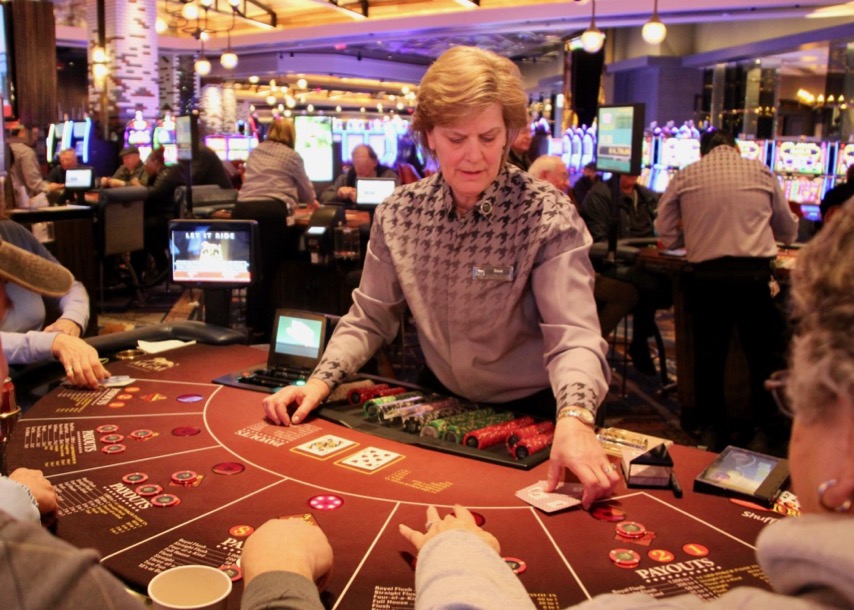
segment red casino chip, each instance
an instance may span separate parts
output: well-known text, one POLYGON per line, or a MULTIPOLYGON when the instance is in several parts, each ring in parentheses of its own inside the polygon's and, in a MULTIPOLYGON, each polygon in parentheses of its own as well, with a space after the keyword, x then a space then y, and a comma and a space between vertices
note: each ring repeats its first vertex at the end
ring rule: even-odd
POLYGON ((149 500, 154 506, 163 507, 168 507, 177 505, 182 501, 178 497, 172 494, 161 494, 153 497, 149 500))
POLYGON ((522 560, 517 558, 511 557, 504 557, 503 559, 515 574, 520 574, 524 572, 527 568, 527 564, 522 560))
POLYGON ((215 465, 212 467, 212 471, 217 474, 224 475, 230 475, 239 474, 245 471, 246 467, 243 464, 235 462, 224 462, 215 465))
POLYGON ((131 432, 128 436, 136 440, 145 440, 153 436, 154 432, 148 429, 138 429, 140 430, 135 430, 131 432))
POLYGON ((119 430, 119 426, 114 424, 110 424, 106 425, 102 425, 97 427, 95 431, 100 434, 107 434, 116 432, 119 430))
POLYGON ((163 489, 160 485, 154 484, 146 484, 138 486, 135 490, 135 493, 140 496, 145 497, 149 497, 156 496, 162 493, 163 489))
POLYGON ((627 517, 626 513, 622 509, 612 506, 598 506, 591 509, 590 514, 598 520, 617 523, 625 520, 627 517))
POLYGON ((101 451, 107 454, 117 454, 122 453, 126 450, 126 446, 121 444, 112 444, 102 447, 101 451))
POLYGON ((115 444, 120 442, 124 440, 124 436, 120 434, 108 434, 100 438, 100 442, 106 444, 115 444))
POLYGON ((196 482, 198 478, 198 474, 196 472, 189 470, 183 470, 173 473, 171 476, 171 480, 174 484, 188 486, 196 482))
POLYGON ((333 495, 319 495, 312 497, 309 501, 309 506, 318 510, 333 510, 339 508, 343 505, 344 501, 341 497, 333 495))
POLYGON ((642 524, 632 521, 624 521, 616 524, 615 528, 618 535, 622 537, 632 539, 641 538, 646 534, 647 530, 642 524))
POLYGON ((640 561, 640 556, 636 551, 628 549, 624 549, 615 549, 609 552, 609 558, 617 566, 625 568, 636 568, 640 561))
POLYGON ((140 472, 136 472, 127 474, 122 477, 122 482, 129 484, 140 484, 145 483, 148 479, 148 475, 144 473, 140 472))
POLYGON ((194 436, 200 433, 201 429, 199 427, 191 426, 180 426, 172 429, 172 434, 176 436, 194 436))
POLYGON ((218 568, 219 570, 224 572, 228 575, 232 582, 236 582, 242 579, 242 573, 241 568, 237 565, 223 565, 218 568))

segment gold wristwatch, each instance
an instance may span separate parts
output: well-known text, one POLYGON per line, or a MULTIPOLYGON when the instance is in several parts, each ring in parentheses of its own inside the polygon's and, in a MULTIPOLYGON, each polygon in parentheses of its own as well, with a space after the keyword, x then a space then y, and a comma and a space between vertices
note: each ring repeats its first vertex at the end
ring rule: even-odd
POLYGON ((557 418, 558 420, 562 418, 569 417, 576 418, 583 423, 591 426, 595 426, 595 417, 593 413, 586 409, 578 407, 564 407, 558 411, 557 418))

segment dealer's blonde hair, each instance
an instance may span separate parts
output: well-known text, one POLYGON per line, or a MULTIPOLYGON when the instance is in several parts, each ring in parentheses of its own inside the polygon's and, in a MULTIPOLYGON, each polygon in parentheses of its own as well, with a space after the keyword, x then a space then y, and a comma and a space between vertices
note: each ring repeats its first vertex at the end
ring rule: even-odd
POLYGON ((418 88, 417 104, 412 121, 412 131, 424 151, 434 156, 427 143, 427 134, 437 126, 446 125, 474 116, 492 104, 498 103, 501 107, 507 134, 506 150, 520 129, 527 128, 527 97, 518 67, 511 61, 492 52, 474 47, 458 46, 443 53, 426 72, 418 88))

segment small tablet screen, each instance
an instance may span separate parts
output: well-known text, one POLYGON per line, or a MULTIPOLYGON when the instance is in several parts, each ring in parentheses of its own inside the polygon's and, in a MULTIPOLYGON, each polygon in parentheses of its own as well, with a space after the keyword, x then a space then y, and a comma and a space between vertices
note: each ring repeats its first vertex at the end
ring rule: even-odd
POLYGON ((396 186, 394 178, 357 178, 356 183, 356 204, 358 205, 374 207, 378 205, 391 194, 396 186))
POLYGON ((94 172, 93 168, 77 168, 66 170, 65 184, 65 188, 69 190, 91 190, 94 186, 94 172))

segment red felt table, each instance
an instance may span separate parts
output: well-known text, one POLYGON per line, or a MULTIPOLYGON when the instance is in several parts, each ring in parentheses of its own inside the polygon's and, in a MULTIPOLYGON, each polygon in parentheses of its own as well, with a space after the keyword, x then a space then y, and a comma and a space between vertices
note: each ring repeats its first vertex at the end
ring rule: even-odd
MULTIPOLYGON (((714 455, 681 446, 672 449, 676 472, 686 490, 681 500, 666 490, 620 489, 613 503, 656 534, 650 545, 615 540, 614 524, 597 520, 578 508, 548 515, 516 498, 514 492, 546 477, 546 463, 525 471, 403 444, 317 418, 288 429, 266 423, 260 404, 263 394, 210 383, 211 378, 264 362, 265 353, 245 346, 216 347, 196 345, 133 361, 110 362, 110 373, 136 379, 129 387, 94 391, 57 387, 34 405, 19 422, 9 447, 9 464, 42 469, 59 491, 61 505, 56 526, 57 535, 77 546, 98 548, 105 566, 141 592, 156 573, 175 564, 200 563, 218 567, 236 563, 247 533, 270 518, 311 513, 328 536, 335 551, 335 567, 323 597, 335 608, 407 608, 415 603, 410 549, 398 532, 398 523, 422 528, 427 504, 435 504, 443 515, 454 502, 470 507, 486 519, 485 527, 501 540, 503 554, 527 563, 519 577, 541 609, 561 608, 602 592, 639 590, 666 596, 692 591, 708 599, 736 585, 768 586, 754 559, 754 542, 764 524, 782 517, 774 513, 737 505, 724 498, 691 493, 691 482, 714 455), (137 471, 181 501, 174 506, 155 506, 122 478, 137 471), (384 467, 368 472, 347 465, 347 458, 368 448, 396 454, 384 467), (635 569, 621 569, 610 561, 608 552, 618 547, 636 550, 642 558, 635 569), (321 457, 296 448, 331 434, 342 447, 321 457), (123 437, 124 452, 105 453, 99 427, 113 425, 123 437), (340 497, 344 503, 335 510, 317 510, 308 500, 324 493, 340 497), (192 470, 201 478, 193 487, 171 483, 173 473, 192 470), (238 463, 246 469, 236 474, 217 474, 212 468, 223 463, 238 463), (656 561, 647 554, 655 549, 670 552, 671 562, 656 561), (196 427, 200 433, 183 437, 172 432, 196 427), (699 557, 690 544, 705 546, 709 554, 699 557), (136 440, 130 433, 143 430, 154 433, 136 440)), ((242 586, 238 580, 229 606, 237 609, 242 586)))

